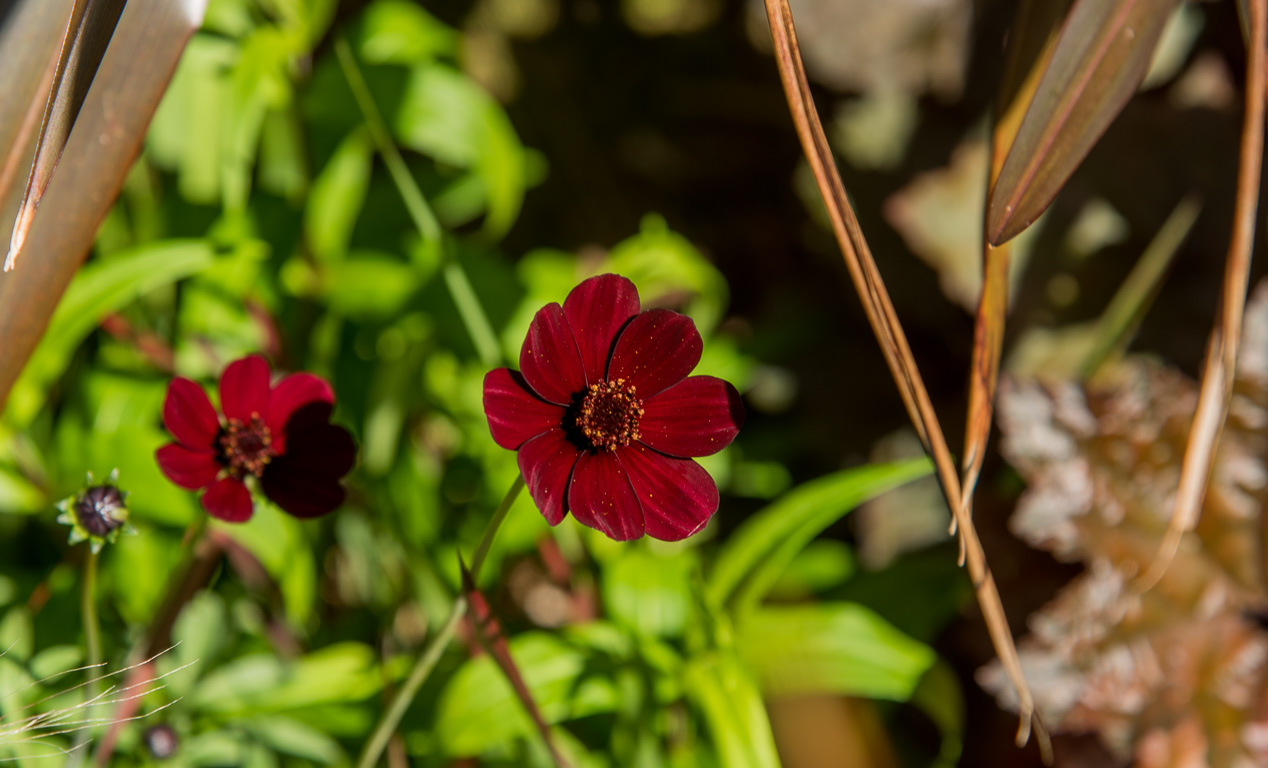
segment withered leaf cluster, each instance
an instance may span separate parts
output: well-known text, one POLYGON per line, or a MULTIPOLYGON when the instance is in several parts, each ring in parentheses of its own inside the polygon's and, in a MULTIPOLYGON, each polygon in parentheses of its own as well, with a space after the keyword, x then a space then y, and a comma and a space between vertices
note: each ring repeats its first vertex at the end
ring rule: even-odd
MULTIPOLYGON (((1030 634, 1022 643, 1021 657, 1041 713, 1055 732, 1097 734, 1113 754, 1143 768, 1170 766, 1226 768, 1268 765, 1268 524, 1264 514, 1268 493, 1268 282, 1260 285, 1248 310, 1233 399, 1197 528, 1186 539, 1160 582, 1143 593, 1138 578, 1151 564, 1168 523, 1197 396, 1197 383, 1176 370, 1143 358, 1128 358, 1088 383, 1006 381, 1000 388, 999 411, 1003 454, 1027 482, 1010 526, 1019 537, 1064 561, 1081 562, 1086 570, 1029 620, 1030 634)), ((997 666, 984 668, 979 679, 1007 705, 1011 690, 997 666)))

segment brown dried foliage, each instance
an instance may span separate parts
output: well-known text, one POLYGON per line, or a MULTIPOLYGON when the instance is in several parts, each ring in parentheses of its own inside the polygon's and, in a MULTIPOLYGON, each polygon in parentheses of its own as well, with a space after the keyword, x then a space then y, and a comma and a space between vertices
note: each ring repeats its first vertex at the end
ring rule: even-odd
MULTIPOLYGON (((1268 499, 1268 283, 1261 284, 1246 318, 1245 337, 1228 421, 1220 441, 1198 528, 1185 536, 1173 563, 1155 587, 1142 593, 1133 579, 1149 565, 1166 530, 1198 396, 1198 385, 1180 372, 1140 358, 1126 360, 1089 385, 1007 381, 1002 384, 999 411, 1003 453, 1028 483, 1011 523, 1016 535, 1064 560, 1082 562, 1087 570, 1030 620, 1031 634, 1020 644, 1023 666, 1034 687, 1039 711, 1057 732, 1095 732, 1112 752, 1143 767, 1182 765, 1221 767, 1268 765, 1268 582, 1265 571, 1265 503, 1268 499)), ((983 670, 981 681, 1008 705, 1011 692, 997 666, 983 670)))

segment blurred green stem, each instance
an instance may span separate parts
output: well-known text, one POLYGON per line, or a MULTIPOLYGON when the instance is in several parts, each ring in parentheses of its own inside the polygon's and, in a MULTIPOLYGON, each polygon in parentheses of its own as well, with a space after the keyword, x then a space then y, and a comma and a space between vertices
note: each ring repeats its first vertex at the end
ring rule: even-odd
POLYGON ((98 553, 90 550, 85 561, 81 601, 81 609, 84 632, 88 667, 95 667, 101 663, 102 657, 99 620, 96 603, 97 593, 98 553))
POLYGON ((335 40, 335 51, 346 78, 366 121, 373 140, 393 180, 415 226, 426 245, 439 250, 444 263, 443 276, 462 320, 485 367, 497 367, 503 360, 495 332, 462 266, 452 258, 445 247, 445 234, 434 212, 426 200, 399 151, 387 125, 380 112, 346 39, 341 36, 335 40))
MULTIPOLYGON (((381 718, 365 747, 357 764, 358 768, 372 768, 377 762, 408 708, 453 638, 459 624, 467 609, 467 600, 461 593, 456 598, 446 622, 437 634, 433 636, 415 665, 408 678, 381 718)), ((470 571, 472 582, 476 581, 497 532, 525 484, 523 476, 519 475, 495 511, 487 525, 473 556, 470 571)))
MULTIPOLYGON (((90 548, 84 563, 81 598, 81 618, 85 640, 86 668, 90 677, 86 683, 85 693, 90 703, 98 696, 100 687, 98 682, 102 656, 99 618, 97 608, 97 581, 99 554, 90 548)), ((71 755, 66 764, 68 768, 79 764, 87 755, 86 745, 89 739, 89 729, 83 729, 78 733, 71 755)), ((87 723, 95 722, 93 711, 95 707, 90 705, 86 714, 87 723)))

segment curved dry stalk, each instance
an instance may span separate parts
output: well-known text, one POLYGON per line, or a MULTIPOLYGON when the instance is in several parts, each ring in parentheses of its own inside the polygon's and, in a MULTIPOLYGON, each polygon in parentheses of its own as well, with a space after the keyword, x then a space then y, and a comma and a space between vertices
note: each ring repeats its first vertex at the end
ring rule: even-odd
POLYGON ((1268 81, 1265 56, 1268 33, 1268 0, 1253 0, 1249 6, 1250 39, 1248 49, 1244 120, 1242 130, 1233 230, 1226 261, 1220 313, 1209 339, 1197 407, 1187 443, 1171 517, 1157 556, 1136 585, 1142 593, 1157 584, 1174 558, 1184 534, 1196 527, 1220 436, 1227 417, 1231 399, 1248 287, 1262 167, 1266 85, 1268 81))
MULTIPOLYGON (((961 516, 953 517, 951 528, 955 532, 957 517, 972 518, 973 495, 983 466, 992 423, 1009 299, 1010 241, 993 247, 983 235, 983 283, 976 312, 962 468, 961 516)), ((990 166, 983 212, 983 234, 986 229, 989 200, 1052 54, 1068 3, 1051 0, 1022 0, 1011 31, 996 121, 990 135, 990 166)), ((961 545, 960 564, 964 564, 965 550, 961 545)))
POLYGON ((814 106, 797 41, 791 10, 786 0, 765 0, 777 63, 797 131, 827 209, 848 270, 917 433, 934 462, 939 482, 957 523, 969 573, 992 643, 1010 680, 1017 692, 1020 718, 1017 741, 1024 745, 1033 729, 1046 762, 1051 761, 1050 737, 1034 709, 1034 699, 1026 683, 996 585, 971 521, 963 515, 959 477, 941 427, 881 277, 848 199, 814 106))

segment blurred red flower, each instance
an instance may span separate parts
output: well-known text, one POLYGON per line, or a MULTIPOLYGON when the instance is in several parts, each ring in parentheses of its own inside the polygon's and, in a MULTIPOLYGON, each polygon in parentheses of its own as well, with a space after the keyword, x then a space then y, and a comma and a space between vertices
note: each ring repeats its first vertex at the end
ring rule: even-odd
POLYGON ((230 522, 244 522, 252 516, 253 502, 245 478, 255 476, 264 495, 293 517, 308 518, 328 514, 342 503, 345 493, 339 481, 355 463, 355 445, 347 430, 329 423, 334 401, 333 389, 323 378, 307 373, 295 373, 270 386, 270 366, 261 356, 250 356, 229 364, 218 382, 222 419, 199 384, 178 376, 168 385, 162 421, 177 441, 161 447, 155 455, 161 470, 173 483, 190 490, 206 489, 201 498, 202 507, 212 516, 230 522))
POLYGON ((701 530, 718 508, 719 494, 712 477, 691 458, 714 454, 732 442, 744 420, 744 410, 734 386, 710 376, 687 377, 700 360, 703 342, 691 319, 674 311, 653 309, 641 312, 636 287, 625 277, 609 274, 587 279, 570 292, 562 307, 554 302, 536 313, 521 351, 519 373, 504 368, 491 371, 484 380, 484 409, 496 444, 517 451, 518 464, 534 501, 550 524, 557 525, 569 512, 580 522, 617 540, 631 540, 646 534, 661 540, 680 540, 701 530))

